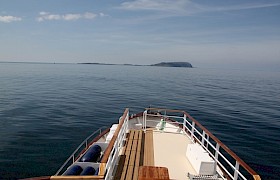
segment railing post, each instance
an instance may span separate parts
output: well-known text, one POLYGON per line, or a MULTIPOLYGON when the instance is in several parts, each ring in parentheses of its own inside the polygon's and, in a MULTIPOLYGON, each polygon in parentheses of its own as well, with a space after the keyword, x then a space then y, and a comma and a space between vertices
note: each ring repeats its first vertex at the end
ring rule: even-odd
POLYGON ((218 160, 219 152, 220 145, 218 143, 216 144, 215 153, 215 168, 216 170, 218 160))
POLYGON ((193 139, 195 126, 195 122, 193 121, 192 120, 192 124, 191 135, 191 139, 193 139))
POLYGON ((146 131, 146 123, 147 115, 147 111, 146 109, 143 113, 143 129, 145 133, 146 131))
POLYGON ((203 147, 204 145, 204 143, 205 139, 204 141, 205 137, 205 131, 203 129, 202 138, 202 142, 201 143, 203 147))
POLYGON ((183 121, 183 133, 185 134, 186 133, 185 131, 186 127, 185 129, 186 123, 186 114, 184 114, 183 121))
POLYGON ((239 163, 236 161, 234 173, 234 180, 237 180, 238 178, 238 177, 239 163))
POLYGON ((207 133, 206 135, 207 139, 206 137, 207 140, 206 145, 207 150, 208 148, 209 136, 207 133))

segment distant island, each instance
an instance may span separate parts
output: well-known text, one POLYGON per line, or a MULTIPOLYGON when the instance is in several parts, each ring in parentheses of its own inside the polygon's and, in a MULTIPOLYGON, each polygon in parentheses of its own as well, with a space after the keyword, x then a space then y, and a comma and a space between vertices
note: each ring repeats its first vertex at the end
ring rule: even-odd
POLYGON ((155 66, 168 67, 183 67, 192 68, 193 66, 188 62, 163 62, 159 63, 151 65, 151 66, 155 66))
POLYGON ((77 63, 80 64, 85 64, 100 65, 117 65, 132 66, 152 66, 167 67, 180 67, 193 68, 193 66, 188 62, 162 62, 160 63, 148 65, 144 65, 128 64, 119 64, 103 63, 77 63))

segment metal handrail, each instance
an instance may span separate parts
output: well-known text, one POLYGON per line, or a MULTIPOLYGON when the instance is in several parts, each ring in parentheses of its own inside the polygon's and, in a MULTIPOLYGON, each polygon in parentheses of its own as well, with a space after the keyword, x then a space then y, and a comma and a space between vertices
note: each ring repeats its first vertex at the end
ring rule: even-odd
POLYGON ((60 173, 70 161, 72 158, 72 165, 75 161, 75 155, 81 147, 85 145, 85 150, 88 146, 88 140, 94 136, 96 136, 96 135, 99 131, 99 135, 101 134, 103 130, 107 128, 106 126, 102 126, 102 127, 95 131, 84 140, 75 150, 64 163, 55 174, 55 176, 59 175, 60 173))
POLYGON ((122 117, 120 119, 119 124, 108 146, 101 161, 101 163, 106 163, 105 171, 106 173, 104 178, 106 179, 104 180, 109 180, 112 178, 113 170, 118 160, 119 156, 119 152, 123 145, 127 128, 128 128, 129 113, 129 109, 127 108, 124 112, 122 117))
MULTIPOLYGON (((177 129, 180 128, 175 125, 183 125, 183 123, 177 122, 168 122, 168 123, 173 125, 176 127, 166 127, 165 125, 164 129, 177 129)), ((148 122, 158 122, 158 120, 145 120, 148 122)), ((148 113, 147 115, 149 115, 148 113)), ((178 133, 180 133, 179 131, 178 133)))
MULTIPOLYGON (((105 163, 106 165, 105 170, 102 175, 103 176, 105 180, 107 180, 111 179, 113 171, 112 167, 114 167, 118 159, 119 150, 123 145, 123 140, 125 137, 126 131, 128 127, 129 113, 129 109, 125 109, 123 116, 120 119, 119 124, 108 146, 105 151, 101 160, 101 163, 105 163)), ((87 148, 89 144, 88 140, 95 136, 95 138, 100 138, 100 136, 104 135, 109 132, 110 128, 107 128, 107 130, 103 131, 102 130, 106 129, 106 127, 104 126, 95 131, 84 140, 69 157, 59 169, 55 174, 55 176, 56 176, 60 175, 62 170, 66 167, 71 160, 72 160, 72 164, 74 163, 78 156, 76 158, 75 155, 81 148, 81 147, 85 146, 86 147, 77 154, 81 155, 87 148), (99 131, 99 135, 96 136, 96 135, 99 131)))
MULTIPOLYGON (((195 136, 193 132, 193 135, 197 141, 201 144, 209 154, 211 157, 215 159, 214 153, 213 155, 210 150, 202 143, 202 141, 207 142, 207 145, 210 145, 215 151, 216 154, 217 152, 219 156, 223 158, 223 159, 231 168, 236 170, 239 175, 244 179, 246 179, 239 171, 239 170, 234 167, 236 166, 233 166, 233 165, 221 152, 217 151, 215 146, 207 139, 195 128, 194 127, 194 131, 201 137, 202 137, 202 140, 201 140, 196 136, 195 136)), ((227 172, 228 175, 233 179, 234 179, 234 175, 233 177, 224 166, 218 161, 217 162, 224 171, 227 172)), ((186 122, 191 126, 192 126, 188 121, 186 122)), ((184 126, 188 129, 190 129, 186 126, 184 126)))
MULTIPOLYGON (((167 117, 171 117, 182 118, 184 122, 183 123, 183 129, 190 133, 191 134, 191 138, 195 138, 208 152, 225 172, 233 179, 238 179, 238 177, 240 177, 244 179, 246 179, 239 169, 239 166, 243 167, 252 177, 255 180, 259 180, 261 179, 259 175, 240 158, 225 145, 216 137, 208 130, 186 112, 181 110, 173 110, 161 108, 146 108, 143 115, 146 116, 148 115, 147 111, 165 112, 159 116, 167 117), (222 157, 234 171, 234 175, 228 172, 228 170, 218 161, 218 157, 222 157), (221 148, 231 156, 235 161, 235 166, 226 159, 221 153, 219 149, 221 148), (182 114, 184 116, 178 116, 178 117, 173 115, 171 116, 166 115, 167 112, 178 113, 182 114), (208 145, 209 145, 215 150, 215 154, 212 154, 208 149, 208 145), (215 146, 208 140, 209 136, 216 144, 216 146, 215 146), (195 127, 198 126, 202 131, 202 133, 195 127), (201 138, 201 140, 194 134, 197 133, 201 138), (205 147, 204 142, 207 142, 206 146, 205 147), (191 128, 190 130, 187 124, 188 124, 191 128), (207 135, 207 138, 205 138, 205 135, 207 135)), ((144 123, 144 131, 146 128, 146 122, 142 122, 144 123)), ((143 121, 145 121, 148 119, 145 117, 143 117, 143 121)))

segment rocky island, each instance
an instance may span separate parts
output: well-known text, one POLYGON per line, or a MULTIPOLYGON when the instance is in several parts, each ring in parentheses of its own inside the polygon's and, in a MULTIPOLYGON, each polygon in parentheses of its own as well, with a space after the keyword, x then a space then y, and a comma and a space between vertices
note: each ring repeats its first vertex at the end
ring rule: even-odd
POLYGON ((150 66, 154 66, 169 67, 183 67, 192 68, 193 66, 188 62, 160 62, 162 63, 153 64, 150 66))
POLYGON ((77 63, 80 64, 85 64, 100 65, 117 65, 132 66, 152 66, 167 67, 183 67, 192 68, 193 66, 188 62, 162 62, 160 63, 148 65, 144 65, 130 64, 117 64, 101 63, 77 63))

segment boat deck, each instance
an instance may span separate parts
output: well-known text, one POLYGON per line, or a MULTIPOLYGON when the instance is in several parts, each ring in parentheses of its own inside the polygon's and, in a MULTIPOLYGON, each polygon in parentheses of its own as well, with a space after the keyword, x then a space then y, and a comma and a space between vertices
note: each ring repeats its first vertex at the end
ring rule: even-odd
POLYGON ((117 177, 121 179, 137 179, 135 175, 138 174, 138 169, 141 167, 160 167, 168 169, 169 177, 171 179, 183 180, 188 179, 188 173, 195 174, 197 173, 195 171, 188 160, 186 156, 186 150, 188 144, 192 143, 190 139, 186 135, 178 133, 167 132, 159 131, 155 129, 148 129, 145 133, 141 130, 130 130, 127 141, 126 145, 123 152, 124 157, 123 163, 118 164, 123 167, 119 170, 123 171, 118 173, 117 177), (140 131, 143 133, 143 138, 136 138, 132 139, 132 134, 140 131), (137 156, 140 151, 142 155, 137 156), (130 142, 133 141, 133 143, 130 142))
POLYGON ((193 174, 197 174, 193 168, 188 160, 186 156, 187 145, 193 142, 185 135, 176 133, 153 131, 153 136, 154 156, 154 165, 156 166, 163 167, 167 167, 169 172, 170 179, 188 179, 188 178, 187 174, 189 173, 193 174))
POLYGON ((80 144, 80 145, 65 162, 55 175, 47 178, 55 180, 68 179, 73 179, 80 180, 84 179, 145 180, 162 180, 209 179, 213 180, 238 179, 247 179, 239 169, 239 165, 251 175, 254 180, 261 180, 260 176, 202 125, 187 113, 183 111, 151 108, 147 108, 143 113, 134 114, 130 116, 127 108, 119 120, 119 124, 113 124, 112 127, 102 131, 100 129, 94 132, 80 144), (99 161, 80 162, 79 159, 87 153, 95 154, 89 150, 93 145, 99 147, 102 151, 99 155, 99 161), (84 174, 83 172, 89 169, 97 169, 97 174, 84 174), (99 132, 99 134, 92 141, 88 140, 99 132), (231 163, 224 155, 229 155, 232 159, 231 163), (226 154, 222 154, 219 149, 223 149, 226 154), (166 114, 167 110, 171 112, 171 116, 166 114), (176 113, 182 113, 183 115, 176 115, 176 113), (147 109, 151 110, 148 115, 147 109), (161 111, 165 111, 162 116, 161 111), (85 145, 85 149, 81 148, 85 145))

